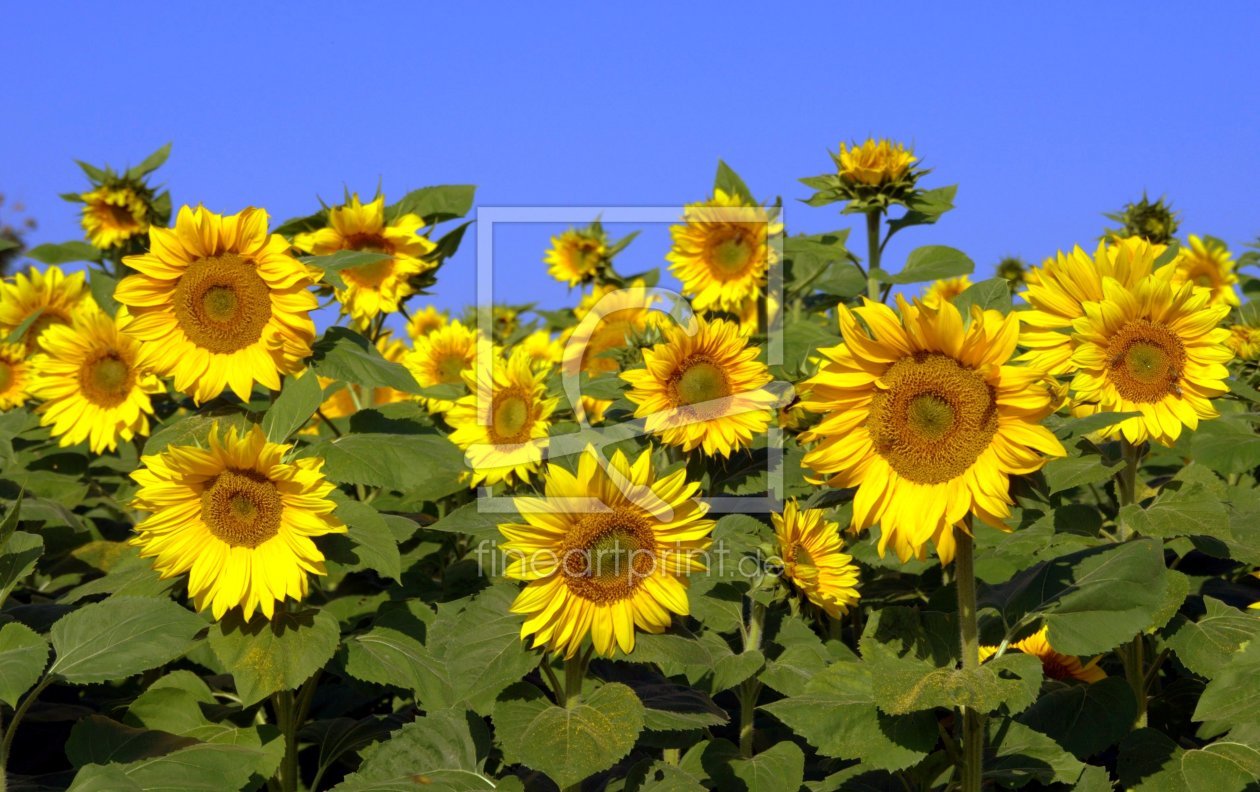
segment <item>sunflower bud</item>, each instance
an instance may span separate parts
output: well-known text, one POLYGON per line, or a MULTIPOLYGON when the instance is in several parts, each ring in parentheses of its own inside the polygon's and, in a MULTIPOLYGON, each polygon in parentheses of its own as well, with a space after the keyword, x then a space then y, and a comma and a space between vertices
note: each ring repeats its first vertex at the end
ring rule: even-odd
POLYGON ((871 138, 862 143, 841 143, 838 152, 831 155, 836 168, 835 173, 801 180, 818 191, 808 202, 814 206, 843 201, 850 204, 845 211, 862 212, 885 208, 893 204, 905 204, 915 192, 916 181, 928 171, 914 168, 917 158, 912 151, 900 143, 888 140, 871 138))
POLYGON ((996 268, 996 276, 1007 280, 1013 288, 1023 285, 1025 283, 1027 266, 1020 258, 1013 256, 1006 256, 998 264, 996 268))
POLYGON ((1153 243, 1166 245, 1173 241, 1179 225, 1179 217, 1165 201, 1162 197, 1151 203, 1145 193, 1139 202, 1129 204, 1119 213, 1105 214, 1107 218, 1122 224, 1122 228, 1108 231, 1107 236, 1116 237, 1139 237, 1153 243))

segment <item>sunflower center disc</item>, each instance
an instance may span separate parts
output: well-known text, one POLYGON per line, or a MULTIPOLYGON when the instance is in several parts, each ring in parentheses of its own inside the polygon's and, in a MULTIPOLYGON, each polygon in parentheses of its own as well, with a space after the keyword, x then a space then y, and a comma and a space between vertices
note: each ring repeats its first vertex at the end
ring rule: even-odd
POLYGON ((627 511, 615 510, 584 515, 579 523, 573 528, 566 544, 561 550, 560 570, 570 590, 576 595, 601 604, 625 599, 636 589, 643 577, 652 573, 655 563, 653 531, 641 516, 627 511))
POLYGON ((741 232, 721 241, 713 250, 713 261, 719 271, 727 275, 740 275, 747 269, 753 255, 752 245, 741 232))
POLYGON ((437 365, 437 371, 441 382, 445 384, 461 384, 463 381, 462 375, 465 365, 464 360, 460 357, 453 355, 447 355, 440 359, 437 365))
POLYGON ((272 315, 270 290, 267 284, 257 273, 253 262, 233 253, 200 259, 191 264, 176 286, 173 298, 173 307, 181 329, 194 344, 215 353, 232 353, 256 343, 272 315))
POLYGON ((125 401, 134 381, 134 375, 130 367, 116 354, 109 354, 85 365, 80 374, 80 384, 87 399, 97 405, 107 407, 117 406, 125 401))
POLYGON ((139 223, 131 212, 125 207, 107 203, 98 204, 95 208, 104 224, 118 230, 127 230, 138 227, 139 223))
POLYGON ((700 359, 687 364, 675 384, 680 405, 691 405, 720 399, 731 395, 726 376, 721 369, 708 360, 700 359))
POLYGON ((929 393, 916 396, 910 401, 907 413, 907 422, 912 430, 927 438, 941 438, 952 428, 954 420, 953 409, 947 401, 934 394, 929 393))
POLYGON ((218 475, 202 495, 202 517, 212 534, 229 545, 253 548, 277 535, 281 523, 282 503, 279 493, 273 483, 264 475, 255 471, 229 469, 218 475))
POLYGON ((1119 394, 1127 400, 1140 403, 1154 403, 1175 392, 1185 360, 1184 348, 1173 332, 1163 325, 1145 319, 1130 321, 1113 336, 1108 346, 1109 378, 1119 394))
POLYGON ((496 441, 501 443, 514 442, 519 442, 526 433, 530 423, 528 405, 525 399, 518 395, 508 394, 496 400, 493 410, 493 431, 496 441))

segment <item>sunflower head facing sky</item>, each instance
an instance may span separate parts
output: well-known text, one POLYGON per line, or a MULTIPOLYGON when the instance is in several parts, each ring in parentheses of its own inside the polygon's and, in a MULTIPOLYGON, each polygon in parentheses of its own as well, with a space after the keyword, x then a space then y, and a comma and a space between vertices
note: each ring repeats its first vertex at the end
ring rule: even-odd
POLYGON ((1240 302, 1236 287, 1238 283, 1234 261, 1227 246, 1219 240, 1209 237, 1203 238, 1191 234, 1175 263, 1176 274, 1173 279, 1177 282, 1189 282, 1210 290, 1213 304, 1224 304, 1235 307, 1239 306, 1240 302))
POLYGON ((621 377, 633 387, 625 396, 637 405, 635 415, 646 419, 645 428, 666 443, 689 451, 700 447, 706 455, 727 457, 736 450, 748 447, 769 425, 771 408, 776 401, 774 395, 763 387, 773 380, 766 365, 758 359, 761 349, 751 345, 737 324, 720 319, 709 322, 697 317, 688 325, 675 324, 665 329, 665 341, 643 351, 644 367, 622 372, 621 377))
POLYGON ((316 330, 309 314, 317 305, 305 267, 288 253, 289 243, 281 236, 268 233, 268 216, 264 210, 250 208, 229 217, 185 206, 179 211, 174 229, 151 228, 149 253, 127 257, 124 262, 138 272, 119 281, 114 297, 127 308, 128 319, 121 329, 141 340, 142 364, 161 375, 174 377, 175 387, 201 404, 229 388, 243 401, 249 400, 255 381, 272 390, 280 389, 280 375, 299 371, 310 352, 316 330))
POLYGON ((268 442, 260 427, 245 432, 212 430, 206 447, 172 446, 157 455, 142 457, 143 466, 131 475, 139 486, 132 507, 150 513, 137 526, 131 543, 140 548, 141 556, 154 559, 154 567, 164 579, 188 573, 188 591, 198 610, 210 610, 216 620, 238 605, 247 621, 258 610, 271 619, 277 603, 304 598, 308 589, 308 574, 326 575, 324 556, 312 539, 331 533, 346 532, 345 526, 333 513, 336 504, 327 497, 335 487, 321 473, 323 460, 314 457, 285 461, 292 447, 268 442))
POLYGON ((29 385, 30 374, 26 347, 21 344, 7 343, 0 341, 0 411, 6 411, 22 405, 28 397, 27 389, 29 385))
MULTIPOLYGON (((416 336, 413 350, 404 356, 403 362, 419 385, 426 388, 441 385, 459 386, 461 390, 465 387, 465 373, 471 371, 476 360, 480 335, 476 328, 466 326, 457 319, 423 335, 416 336)), ((433 398, 425 398, 424 402, 431 413, 447 412, 454 404, 453 400, 433 398)))
POLYGON ((881 524, 880 552, 891 546, 900 559, 923 558, 931 542, 944 564, 953 558, 956 528, 970 512, 1000 530, 1010 513, 1009 476, 1039 470, 1047 457, 1066 454, 1060 442, 1040 422, 1056 405, 1038 370, 1007 365, 1015 349, 1020 317, 972 307, 970 324, 964 327, 961 314, 952 303, 909 303, 898 297, 899 315, 886 305, 868 301, 856 310, 839 305, 839 322, 844 344, 820 351, 821 369, 805 383, 804 407, 824 417, 800 437, 812 446, 803 459, 821 481, 840 488, 854 488, 853 527, 859 530, 881 524))
MULTIPOLYGON (((1035 656, 1042 662, 1044 677, 1058 681, 1075 680, 1092 684, 1106 678, 1106 672, 1097 665, 1098 657, 1084 664, 1078 657, 1057 652, 1048 641, 1048 626, 1043 626, 1037 632, 1009 645, 1010 649, 1035 656)), ((982 663, 997 653, 999 647, 987 645, 980 647, 980 658, 982 663)))
POLYGON ((0 338, 6 338, 31 318, 35 317, 26 329, 23 339, 29 350, 36 351, 41 337, 46 329, 55 325, 71 325, 79 313, 99 311, 87 285, 86 275, 83 271, 66 274, 57 266, 49 266, 43 270, 33 267, 25 273, 17 272, 11 280, 0 281, 0 338))
POLYGON ((609 261, 609 249, 607 237, 599 227, 581 229, 571 228, 551 239, 551 246, 545 254, 544 261, 548 266, 548 272, 555 279, 571 287, 592 281, 607 268, 609 261))
POLYGON ((34 374, 30 394, 42 400, 39 410, 42 425, 49 426, 62 447, 86 441, 95 454, 116 450, 118 443, 149 432, 149 416, 154 414, 149 395, 165 390, 159 380, 139 366, 140 344, 133 337, 119 331, 115 320, 102 311, 80 314, 73 326, 55 325, 47 328, 39 340, 43 352, 32 357, 30 364, 34 374))
POLYGON ((578 459, 576 475, 553 463, 547 467, 544 498, 516 498, 516 507, 525 522, 498 526, 507 541, 500 546, 509 560, 505 576, 527 583, 512 605, 512 612, 525 616, 520 637, 568 659, 576 654, 589 634, 596 653, 610 658, 618 648, 627 655, 634 649, 636 630, 658 634, 670 627, 673 615, 688 615, 688 575, 705 569, 701 554, 710 546, 714 522, 706 518, 707 506, 694 498, 700 485, 687 481, 684 468, 659 478, 652 465, 650 448, 632 462, 619 450, 604 464, 590 447, 578 459))
POLYGON ((809 601, 836 620, 858 602, 859 572, 851 557, 844 553, 838 523, 826 520, 822 509, 800 509, 795 500, 786 503, 782 514, 771 514, 784 575, 809 601))
POLYGON ((870 138, 860 144, 841 143, 837 154, 833 155, 842 179, 854 186, 881 187, 895 184, 905 179, 917 160, 913 153, 902 144, 885 139, 870 138))
POLYGON ((387 221, 383 194, 364 205, 355 193, 344 206, 334 207, 328 212, 328 226, 313 232, 298 234, 293 242, 296 247, 315 255, 328 255, 343 250, 383 254, 381 259, 364 265, 340 270, 339 274, 346 287, 335 292, 344 310, 361 328, 380 314, 397 312, 403 300, 414 293, 410 278, 433 268, 434 264, 424 258, 435 249, 435 243, 420 234, 425 222, 417 215, 408 213, 387 221))

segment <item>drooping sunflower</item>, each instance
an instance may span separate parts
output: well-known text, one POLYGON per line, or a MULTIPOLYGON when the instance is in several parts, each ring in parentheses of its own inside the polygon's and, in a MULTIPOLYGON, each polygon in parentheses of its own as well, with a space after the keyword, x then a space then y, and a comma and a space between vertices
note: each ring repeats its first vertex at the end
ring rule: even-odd
POLYGON ((1193 429, 1203 420, 1219 416, 1209 400, 1228 392, 1226 363, 1234 356, 1226 344, 1230 332, 1219 325, 1229 311, 1229 305, 1211 303, 1211 293, 1188 282, 1175 285, 1171 268, 1144 278, 1131 290, 1112 278, 1103 278, 1104 301, 1084 304, 1085 315, 1074 322, 1075 350, 1070 361, 1077 371, 1070 385, 1075 395, 1077 415, 1104 412, 1141 412, 1140 416, 1130 418, 1103 430, 1102 437, 1124 437, 1134 444, 1150 439, 1169 446, 1180 436, 1183 425, 1193 429))
POLYGON ((546 381, 551 368, 538 366, 524 349, 518 348, 507 358, 497 352, 478 362, 474 371, 465 372, 464 378, 472 393, 459 399, 445 416, 453 430, 449 438, 464 451, 471 470, 469 478, 470 486, 528 480, 541 463, 551 421, 558 399, 546 397, 546 381))
POLYGON ((755 436, 765 431, 770 422, 770 409, 776 397, 763 387, 773 380, 766 365, 758 359, 760 348, 752 346, 736 324, 723 320, 706 321, 696 316, 693 325, 672 325, 665 330, 665 342, 643 351, 645 368, 622 372, 620 376, 633 387, 625 396, 637 405, 634 416, 646 419, 645 428, 670 445, 681 446, 685 452, 700 447, 706 455, 725 457, 750 445, 755 436))
POLYGON ((87 441, 92 451, 98 454, 117 449, 119 440, 127 441, 149 432, 149 417, 153 412, 149 395, 164 389, 158 379, 139 365, 140 345, 135 339, 120 331, 114 319, 101 311, 79 314, 73 326, 55 325, 46 329, 40 339, 42 352, 31 358, 32 381, 29 387, 31 395, 44 401, 38 409, 42 425, 50 427, 62 447, 87 441))
POLYGON ((1167 252, 1167 246, 1150 242, 1137 237, 1101 241, 1092 258, 1078 246, 1069 254, 1060 253, 1026 274, 1027 289, 1020 294, 1033 309, 1021 312, 1022 331, 1018 343, 1028 351, 1016 359, 1052 375, 1066 374, 1072 370, 1071 358, 1073 352, 1072 327, 1075 320, 1085 315, 1084 304, 1104 300, 1102 285, 1103 278, 1111 277, 1129 289, 1156 269, 1157 260, 1167 252))
POLYGON ((607 240, 603 233, 594 229, 570 229, 551 239, 551 246, 545 254, 544 261, 548 266, 548 272, 555 279, 571 287, 591 281, 608 263, 608 249, 607 240))
POLYGON ((0 343, 0 411, 6 411, 22 405, 27 399, 30 374, 27 359, 27 349, 23 344, 0 343))
POLYGON ((926 303, 937 301, 951 301, 972 285, 968 276, 964 275, 956 278, 943 279, 935 281, 929 288, 922 299, 926 303))
POLYGON ((16 273, 11 281, 0 281, 0 338, 6 338, 32 316, 36 317, 28 327, 23 337, 28 350, 36 351, 41 334, 52 325, 70 325, 79 313, 99 311, 86 283, 86 274, 81 271, 66 275, 58 266, 48 266, 45 272, 33 267, 26 273, 16 273))
POLYGON ((150 209, 145 199, 126 184, 114 186, 103 185, 79 196, 84 204, 81 219, 81 223, 89 240, 95 247, 106 249, 125 242, 148 231, 150 209))
POLYGON ((336 295, 346 313, 362 327, 381 313, 396 313, 402 300, 414 293, 409 278, 433 268, 434 264, 422 258, 435 249, 435 243, 419 234, 425 222, 415 214, 405 214, 386 222, 384 196, 379 196, 364 205, 355 193, 346 205, 329 209, 328 226, 313 232, 298 234, 293 242, 296 247, 315 255, 327 255, 343 250, 374 252, 391 256, 372 263, 338 271, 347 288, 337 290, 336 295))
POLYGON ((859 573, 850 556, 844 553, 838 523, 826 520, 824 511, 819 509, 800 509, 796 500, 786 502, 782 514, 771 514, 785 575, 813 604, 822 609, 832 618, 839 618, 859 601, 858 587, 859 573))
POLYGON ((1239 281, 1234 271, 1234 262, 1227 246, 1218 240, 1211 238, 1204 239, 1190 234, 1187 247, 1183 248, 1175 263, 1176 272, 1174 282, 1190 282, 1210 290, 1213 304, 1224 304, 1237 307, 1241 304, 1235 287, 1239 281))
POLYGON ((179 210, 174 229, 150 229, 151 251, 123 259, 137 274, 124 278, 117 286, 115 298, 129 309, 130 318, 121 329, 141 340, 141 364, 164 376, 174 376, 176 389, 191 395, 198 404, 213 398, 229 387, 240 399, 248 401, 255 381, 272 390, 280 389, 280 374, 297 372, 310 354, 316 328, 308 313, 318 306, 303 265, 288 254, 289 244, 282 236, 268 233, 268 213, 252 207, 229 217, 185 206, 179 210))
POLYGON ((776 215, 738 195, 715 189, 712 199, 688 205, 684 214, 684 223, 669 227, 674 246, 666 258, 671 264, 671 271, 682 283, 682 293, 692 298, 692 307, 701 312, 719 311, 745 316, 749 313, 748 302, 762 296, 769 268, 777 263, 779 256, 774 241, 784 228, 776 215))
POLYGON ((448 315, 444 312, 439 311, 431 304, 417 311, 412 312, 407 328, 408 335, 414 341, 444 326, 448 321, 448 315))
POLYGON ((951 302, 931 306, 898 298, 900 316, 887 306, 869 301, 857 310, 839 306, 839 322, 844 344, 819 351, 823 361, 819 373, 806 381, 803 407, 824 417, 799 437, 812 445, 803 462, 832 487, 856 487, 852 528, 859 530, 881 524, 880 552, 891 546, 901 560, 924 557, 929 540, 944 564, 953 559, 955 531, 969 512, 1000 530, 1010 513, 1009 476, 1034 472, 1046 462, 1044 455, 1064 456, 1063 446, 1040 422, 1056 405, 1038 370, 1006 365, 1014 352, 1020 316, 972 307, 970 324, 965 329, 960 312, 951 302))
MULTIPOLYGON (((411 394, 388 387, 367 388, 353 383, 348 383, 326 397, 319 409, 320 415, 329 420, 349 416, 370 407, 410 400, 414 398, 411 394)), ((405 343, 398 339, 394 339, 387 332, 377 341, 376 348, 386 360, 402 364, 409 351, 405 343)), ((320 377, 319 382, 320 386, 326 389, 338 380, 320 377)))
POLYGON ((222 433, 216 425, 210 433, 207 447, 169 446, 161 454, 142 457, 143 467, 131 474, 140 487, 131 505, 150 514, 137 525, 131 543, 140 548, 141 557, 154 558, 154 567, 164 579, 189 572, 188 591, 199 611, 209 608, 216 620, 238 605, 247 621, 258 610, 271 619, 277 602, 302 599, 308 591, 308 574, 326 575, 324 556, 311 539, 347 529, 333 513, 336 504, 327 497, 335 487, 321 473, 323 460, 314 457, 284 461, 292 447, 268 442, 259 426, 240 434, 234 426, 222 433))
MULTIPOLYGON (((1038 657, 1042 664, 1045 677, 1058 681, 1075 680, 1092 684, 1106 678, 1106 672, 1097 665, 1098 657, 1084 663, 1076 656, 1063 654, 1053 649, 1048 640, 1048 626, 1043 626, 1039 631, 1023 639, 1010 644, 1008 648, 1038 657)), ((999 646, 981 645, 980 650, 981 663, 987 660, 998 652, 999 646)))
MULTIPOLYGON (((455 320, 425 335, 415 337, 415 348, 404 356, 403 362, 421 387, 431 387, 439 385, 455 385, 464 388, 464 373, 471 371, 476 359, 480 335, 475 328, 466 326, 459 320, 455 320)), ((453 400, 430 398, 423 400, 431 413, 443 413, 455 405, 453 400)))
POLYGON ((576 476, 554 464, 547 467, 544 498, 516 498, 516 505, 525 522, 498 526, 507 541, 501 546, 509 561, 505 576, 528 582, 510 609, 526 617, 520 633, 523 640, 532 636, 533 647, 544 647, 567 658, 577 653, 588 633, 597 653, 611 657, 617 647, 626 654, 634 650, 636 630, 660 634, 670 626, 673 614, 688 615, 688 575, 706 569, 699 555, 709 548, 714 521, 704 518, 708 507, 693 498, 700 485, 687 481, 684 469, 657 479, 648 449, 632 463, 618 450, 604 467, 589 447, 579 458, 576 476))

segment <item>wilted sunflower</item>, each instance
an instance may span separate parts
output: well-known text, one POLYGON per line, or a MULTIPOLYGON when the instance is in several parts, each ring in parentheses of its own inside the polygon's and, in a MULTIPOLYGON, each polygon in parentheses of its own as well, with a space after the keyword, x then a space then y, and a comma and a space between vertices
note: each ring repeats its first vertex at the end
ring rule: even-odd
POLYGON ((761 349, 748 345, 748 339, 734 323, 723 320, 706 321, 696 316, 691 326, 673 325, 665 330, 665 342, 643 351, 645 368, 626 371, 619 375, 633 387, 625 396, 637 405, 635 416, 647 419, 644 427, 670 445, 681 446, 685 452, 700 447, 706 455, 725 456, 750 445, 755 436, 766 431, 775 397, 763 387, 773 380, 766 365, 757 359, 761 349))
POLYGON ((465 382, 473 392, 459 399, 445 415, 452 429, 450 440, 464 450, 471 468, 470 485, 528 480, 541 463, 550 424, 558 399, 546 397, 546 381, 551 368, 537 366, 524 349, 518 348, 507 359, 498 353, 490 355, 490 360, 480 360, 474 371, 464 372, 465 382))
POLYGON ((859 601, 858 587, 859 573, 850 556, 844 553, 838 523, 825 520, 823 509, 800 509, 795 499, 786 503, 782 514, 771 514, 785 575, 812 603, 822 609, 832 618, 839 618, 859 601))
MULTIPOLYGON (((464 386, 464 373, 471 370, 476 359, 479 334, 477 330, 456 320, 424 335, 415 337, 415 348, 404 356, 403 362, 421 387, 431 387, 439 385, 453 385, 464 386)), ((455 404, 453 400, 428 398, 423 400, 431 414, 445 412, 455 404)))
POLYGON ((842 142, 835 158, 841 178, 853 184, 874 187, 895 183, 905 177, 917 158, 902 144, 883 139, 871 138, 860 144, 849 145, 842 142))
POLYGON ((956 278, 943 279, 935 281, 929 288, 922 299, 926 303, 937 301, 951 301, 972 285, 968 276, 964 275, 956 278))
POLYGON ((1020 294, 1033 308, 1020 313, 1022 329, 1018 344, 1029 350, 1016 359, 1052 375, 1066 374, 1072 370, 1071 360, 1074 347, 1071 334, 1074 321, 1085 315, 1084 304, 1104 300, 1102 285, 1103 277, 1113 278, 1128 289, 1155 270, 1157 261, 1168 250, 1165 245, 1153 244, 1137 236, 1100 242, 1092 258, 1078 246, 1069 254, 1060 253, 1029 272, 1026 277, 1027 290, 1020 294))
MULTIPOLYGON (((1045 677, 1060 681, 1072 679, 1092 684, 1106 678, 1107 674, 1097 664, 1098 657, 1083 665, 1079 657, 1059 653, 1050 646, 1048 639, 1048 626, 1043 626, 1040 630, 1024 639, 1010 644, 1008 648, 1038 657, 1042 664, 1045 677)), ((980 646, 980 662, 986 661, 998 651, 999 646, 980 646)))
POLYGON ((1071 384, 1078 405, 1075 413, 1116 412, 1138 412, 1142 413, 1103 430, 1102 437, 1123 436, 1134 444, 1150 439, 1169 446, 1179 437, 1183 425, 1195 429, 1200 421, 1219 416, 1209 399, 1228 392, 1226 364, 1233 356, 1226 344, 1230 331, 1218 326, 1229 310, 1228 304, 1211 305, 1211 293, 1190 283, 1173 284, 1171 269, 1142 279, 1132 290, 1112 278, 1103 279, 1104 301, 1084 304, 1085 316, 1074 321, 1076 348, 1070 361, 1077 370, 1071 384))
POLYGON ((923 556, 930 540, 944 564, 953 558, 955 544, 954 530, 970 512, 1000 530, 1010 513, 1009 476, 1034 472, 1046 462, 1043 454, 1059 456, 1066 454, 1058 439, 1039 423, 1055 406, 1038 370, 1006 365, 1015 349, 1020 316, 972 307, 970 325, 964 328, 960 312, 951 302, 930 306, 898 298, 900 317, 890 307, 868 301, 860 309, 838 308, 843 345, 819 351, 823 361, 819 373, 805 382, 804 408, 823 415, 820 422, 801 434, 802 441, 816 444, 805 454, 804 463, 833 487, 857 487, 853 508, 853 527, 859 530, 881 524, 880 552, 890 545, 902 560, 923 556))
POLYGON ((407 326, 407 331, 413 342, 423 336, 444 326, 448 321, 447 313, 438 311, 434 306, 430 305, 412 313, 407 326))
POLYGON ((607 241, 602 231, 591 229, 569 229, 551 239, 551 247, 545 254, 544 261, 548 266, 548 272, 555 279, 571 287, 591 280, 608 264, 608 250, 607 241))
POLYGON ((46 329, 39 341, 43 352, 31 358, 32 380, 29 389, 32 396, 44 400, 39 409, 42 425, 50 427, 62 447, 88 441, 92 452, 99 454, 117 449, 119 439, 126 441, 149 432, 149 415, 154 414, 149 395, 164 390, 159 380, 139 366, 140 346, 135 339, 119 331, 114 319, 100 311, 81 314, 73 326, 55 325, 46 329))
POLYGON ((0 411, 6 411, 22 405, 26 400, 30 374, 26 358, 27 350, 23 344, 0 343, 0 411))
POLYGON ((414 293, 409 278, 432 268, 434 263, 422 259, 435 249, 435 243, 419 234, 425 222, 415 214, 404 214, 386 223, 384 196, 379 196, 365 206, 356 194, 343 206, 329 209, 328 227, 295 236, 294 245, 315 255, 327 255, 343 250, 372 252, 390 256, 368 264, 339 270, 339 274, 347 288, 337 290, 336 295, 346 313, 361 327, 382 313, 398 312, 401 301, 414 293))
POLYGON ((268 442, 258 426, 241 435, 234 426, 223 433, 217 425, 211 430, 207 447, 169 446, 161 454, 142 457, 143 467, 130 475, 140 486, 131 505, 150 514, 137 525, 131 543, 140 548, 142 557, 155 558, 154 567, 164 579, 189 572, 188 589, 198 610, 210 608, 216 620, 238 605, 248 620, 257 609, 271 619, 277 602, 304 597, 308 589, 307 574, 326 574, 323 555, 311 538, 347 530, 333 514, 335 503, 327 497, 335 487, 320 473, 324 460, 311 457, 285 462, 292 447, 268 442))
POLYGON ((115 186, 103 185, 79 196, 83 203, 81 222, 89 240, 95 247, 105 249, 124 243, 134 237, 146 233, 149 227, 149 204, 131 187, 124 184, 115 186))
POLYGON ((23 339, 28 349, 35 351, 42 333, 51 326, 72 324, 77 313, 99 311, 90 293, 84 271, 66 274, 57 266, 49 266, 45 272, 33 267, 26 273, 16 273, 11 281, 0 281, 0 338, 6 338, 32 316, 36 316, 25 332, 23 339))
POLYGON ((1240 305, 1239 297, 1235 289, 1238 279, 1234 271, 1234 262, 1227 246, 1213 238, 1202 239, 1191 234, 1188 238, 1188 246, 1181 249, 1181 254, 1175 262, 1176 273, 1174 282, 1190 282, 1210 290, 1213 304, 1240 305))
POLYGON ((511 579, 529 581, 510 609, 527 617, 520 632, 523 639, 533 636, 533 647, 544 647, 567 658, 575 655, 589 632, 596 653, 611 657, 617 647, 629 654, 635 646, 635 629, 659 634, 670 626, 673 614, 688 615, 687 576, 706 568, 699 555, 709 548, 714 521, 704 518, 708 506, 692 499, 700 485, 688 482, 682 468, 658 480, 647 449, 632 463, 618 450, 604 468, 590 447, 579 458, 576 476, 554 464, 547 467, 544 498, 516 498, 516 507, 526 522, 498 526, 507 540, 501 548, 510 560, 504 574, 511 579))
MULTIPOLYGON (((411 394, 388 387, 367 388, 353 383, 345 383, 344 386, 335 391, 324 400, 319 409, 323 417, 330 420, 353 415, 361 409, 410 400, 414 398, 411 394)), ((400 340, 391 338, 387 332, 375 344, 383 359, 402 364, 409 351, 405 343, 400 340)), ((334 379, 319 377, 319 384, 323 389, 340 381, 334 379)))
POLYGON ((253 207, 228 217, 185 206, 179 211, 174 229, 151 228, 149 253, 124 258, 125 262, 139 273, 122 279, 114 297, 129 309, 130 320, 122 323, 122 330, 142 340, 141 363, 161 375, 174 377, 176 389, 191 395, 198 404, 213 398, 229 387, 241 400, 248 401, 255 381, 274 391, 281 387, 280 374, 297 372, 310 352, 316 329, 308 313, 318 306, 303 265, 288 254, 289 244, 282 236, 267 233, 268 213, 253 207))
POLYGON ((769 268, 778 262, 778 252, 772 241, 783 231, 782 223, 767 209, 717 188, 712 199, 686 206, 683 224, 669 227, 674 246, 666 258, 671 264, 671 271, 682 283, 682 293, 692 298, 692 306, 700 312, 719 311, 744 316, 748 315, 748 302, 762 296, 769 268))

